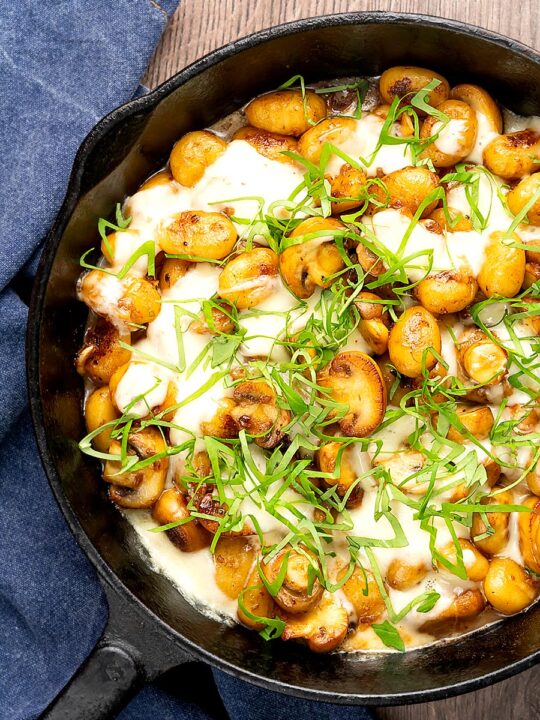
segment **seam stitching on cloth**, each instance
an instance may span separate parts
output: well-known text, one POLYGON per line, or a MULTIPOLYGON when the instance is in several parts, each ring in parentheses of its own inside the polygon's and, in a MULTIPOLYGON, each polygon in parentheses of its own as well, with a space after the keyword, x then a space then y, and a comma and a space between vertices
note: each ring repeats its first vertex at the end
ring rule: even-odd
POLYGON ((148 0, 151 6, 152 6, 162 14, 167 20, 169 16, 167 13, 159 4, 156 0, 148 0))
POLYGON ((58 92, 58 91, 35 76, 27 73, 13 61, 4 48, 0 47, 0 53, 14 70, 15 70, 24 78, 36 84, 48 92, 54 97, 84 113, 91 112, 96 121, 100 116, 92 109, 78 104, 70 97, 58 92))

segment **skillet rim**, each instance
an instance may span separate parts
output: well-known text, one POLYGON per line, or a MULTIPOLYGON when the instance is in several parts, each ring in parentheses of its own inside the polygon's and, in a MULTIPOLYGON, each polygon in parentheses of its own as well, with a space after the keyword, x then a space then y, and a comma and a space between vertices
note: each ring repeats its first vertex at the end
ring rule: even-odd
POLYGON ((81 144, 76 154, 61 207, 43 243, 43 249, 33 288, 29 311, 26 339, 26 363, 27 385, 32 423, 41 460, 55 499, 79 545, 97 571, 101 584, 107 585, 126 598, 133 609, 153 620, 169 640, 199 660, 205 661, 229 674, 263 688, 306 699, 336 704, 388 706, 439 700, 474 691, 508 678, 540 662, 540 648, 520 660, 480 676, 442 687, 388 695, 355 693, 332 693, 327 690, 306 688, 257 674, 214 655, 185 637, 169 625, 144 604, 120 579, 98 551, 80 523, 77 514, 68 501, 47 444, 43 409, 39 392, 40 322, 50 274, 58 245, 79 198, 81 181, 88 158, 96 144, 111 130, 130 116, 140 111, 150 111, 177 88, 207 69, 234 55, 273 39, 311 30, 348 25, 415 25, 437 29, 448 29, 468 37, 473 41, 478 38, 508 50, 518 57, 524 57, 540 65, 540 52, 516 40, 487 29, 457 20, 437 17, 428 14, 370 11, 332 14, 300 19, 261 30, 233 41, 207 54, 181 70, 153 90, 114 109, 93 127, 81 144))

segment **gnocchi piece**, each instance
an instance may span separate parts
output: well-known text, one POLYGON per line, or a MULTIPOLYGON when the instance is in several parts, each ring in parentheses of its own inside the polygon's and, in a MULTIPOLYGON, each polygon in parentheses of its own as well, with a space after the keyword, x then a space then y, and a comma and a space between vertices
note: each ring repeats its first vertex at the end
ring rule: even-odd
POLYGON ((328 143, 338 146, 342 144, 353 134, 356 129, 356 122, 353 118, 345 117, 330 117, 307 130, 300 138, 298 144, 299 153, 305 158, 318 166, 324 146, 328 143))
POLYGON ((334 215, 346 213, 363 205, 366 201, 368 195, 367 178, 364 172, 345 163, 340 169, 339 173, 331 180, 331 195, 333 199, 331 206, 332 214, 334 215))
POLYGON ((464 623, 476 617, 485 609, 486 603, 481 591, 474 588, 455 595, 449 606, 440 612, 438 616, 423 623, 419 628, 420 632, 428 633, 433 635, 448 634, 459 629, 464 623))
POLYGON ((179 258, 166 258, 164 261, 159 274, 159 286, 162 293, 167 290, 173 287, 179 279, 185 276, 192 264, 187 260, 179 258))
MULTIPOLYGON (((477 440, 483 440, 489 437, 494 424, 494 418, 492 410, 489 406, 471 406, 464 404, 458 404, 456 411, 458 418, 468 432, 472 434, 477 440)), ((451 426, 448 431, 447 436, 448 440, 462 444, 468 440, 455 426, 451 426)))
POLYGON ((438 109, 449 118, 448 124, 444 125, 435 116, 431 115, 424 120, 420 132, 420 139, 426 139, 436 136, 434 140, 423 150, 422 157, 429 158, 435 167, 442 168, 450 167, 465 158, 472 150, 475 144, 478 128, 476 113, 467 103, 452 99, 442 102, 438 109))
MULTIPOLYGON (((351 576, 343 585, 343 592, 353 607, 359 624, 371 624, 377 621, 384 615, 386 608, 384 601, 374 577, 369 570, 363 571, 360 567, 356 567, 351 576)), ((340 580, 344 575, 346 571, 344 568, 339 574, 340 580)))
POLYGON ((503 614, 511 615, 521 611, 530 605, 537 596, 538 592, 537 586, 532 580, 523 567, 511 558, 493 558, 483 584, 484 592, 487 600, 494 609, 503 614))
POLYGON ((423 562, 412 563, 399 559, 393 559, 387 568, 386 581, 391 588, 401 591, 406 591, 419 584, 426 576, 428 569, 423 562))
POLYGON ((535 496, 530 496, 520 503, 528 508, 531 512, 522 512, 518 514, 519 545, 521 553, 525 566, 534 572, 540 575, 540 500, 535 496))
POLYGON ((188 255, 196 261, 200 258, 207 260, 221 260, 231 253, 237 240, 237 232, 233 223, 226 215, 215 212, 191 211, 184 211, 163 223, 158 233, 158 241, 162 250, 166 253, 174 255, 188 255))
POLYGON ((431 70, 413 66, 395 66, 384 71, 381 76, 379 86, 381 97, 386 103, 391 104, 395 96, 409 100, 433 80, 438 80, 440 84, 430 91, 426 100, 431 106, 437 107, 448 98, 450 90, 447 80, 441 75, 431 70))
MULTIPOLYGON (((344 497, 356 481, 358 475, 355 471, 351 455, 353 451, 353 447, 349 446, 343 448, 343 444, 336 442, 322 444, 316 454, 316 458, 320 471, 331 474, 332 476, 324 478, 325 485, 329 487, 333 486, 337 486, 337 492, 340 497, 344 497), (338 471, 339 467, 339 474, 334 477, 338 471)), ((347 507, 352 508, 357 507, 362 503, 363 491, 361 485, 357 483, 354 487, 347 500, 347 507)))
MULTIPOLYGON (((507 194, 506 199, 510 211, 515 215, 521 212, 525 206, 532 201, 533 197, 540 189, 540 174, 535 173, 524 178, 507 194)), ((526 217, 529 223, 536 226, 540 225, 540 198, 537 199, 527 212, 526 217)), ((539 256, 537 252, 535 258, 539 256)))
POLYGON ((434 210, 428 217, 440 225, 438 226, 447 232, 467 232, 473 230, 473 226, 469 216, 464 215, 461 211, 451 207, 445 208, 441 207, 434 210))
MULTIPOLYGON (((185 498, 177 488, 170 488, 163 491, 152 509, 152 516, 158 525, 166 525, 184 520, 190 517, 188 506, 185 498)), ((195 552, 210 545, 211 536, 198 522, 194 517, 191 520, 165 531, 171 542, 184 552, 195 552)))
POLYGON ((258 247, 240 254, 230 260, 225 266, 219 278, 218 296, 240 309, 246 309, 256 306, 268 298, 275 289, 278 272, 278 257, 270 248, 258 247))
POLYGON ((207 167, 214 163, 225 151, 227 147, 227 142, 208 130, 189 132, 181 138, 174 146, 170 156, 170 166, 172 175, 177 182, 186 187, 193 187, 202 177, 207 167))
MULTIPOLYGON (((254 567, 246 582, 246 586, 243 592, 242 597, 243 607, 252 615, 265 618, 273 618, 275 614, 275 607, 273 599, 260 578, 257 567, 254 567)), ((244 625, 251 629, 258 631, 264 629, 265 625, 251 618, 239 605, 237 612, 238 620, 244 625)))
MULTIPOLYGON (((524 279, 522 287, 524 289, 529 289, 540 280, 540 264, 527 262, 525 266, 525 270, 524 279)), ((534 322, 538 318, 528 318, 527 321, 530 325, 531 319, 534 322)))
POLYGON ((169 185, 173 179, 172 175, 170 171, 166 169, 158 172, 153 175, 144 182, 139 188, 139 192, 154 188, 156 187, 169 185))
POLYGON ((484 89, 473 84, 460 84, 451 89, 450 98, 467 103, 477 113, 481 113, 487 120, 491 130, 499 134, 502 133, 503 125, 503 120, 501 112, 497 104, 488 92, 484 89))
POLYGON ((471 539, 475 546, 484 554, 491 556, 495 555, 503 551, 508 541, 509 533, 510 512, 489 512, 489 505, 509 505, 513 503, 513 495, 511 491, 506 490, 493 495, 482 498, 481 504, 486 506, 486 517, 490 527, 487 526, 482 518, 482 514, 477 512, 473 514, 471 530, 471 539))
POLYGON ((243 537, 225 537, 221 536, 217 543, 214 555, 215 571, 215 579, 218 586, 229 598, 236 599, 244 587, 249 576, 256 558, 256 550, 250 540, 243 537))
POLYGON ((437 362, 437 358, 429 349, 441 352, 441 337, 438 323, 431 313, 422 306, 413 306, 406 310, 400 317, 390 332, 388 347, 390 359, 399 372, 403 375, 413 378, 421 376, 424 367, 428 370, 432 369, 437 362))
MULTIPOLYGON (((485 557, 470 541, 463 538, 457 538, 461 549, 463 562, 467 575, 467 579, 473 582, 478 582, 483 580, 486 576, 488 572, 490 564, 485 557)), ((455 544, 451 541, 438 551, 454 566, 457 562, 457 552, 455 544)), ((444 570, 444 566, 439 563, 439 569, 444 570)))
POLYGON ((282 90, 260 96, 251 101, 245 109, 245 114, 250 125, 265 131, 290 136, 300 136, 326 117, 327 111, 325 100, 313 91, 307 90, 303 96, 301 91, 295 90, 282 90))
POLYGON ((328 391, 328 397, 338 404, 348 406, 348 410, 343 417, 338 417, 338 410, 332 409, 328 416, 336 418, 343 433, 348 436, 357 437, 366 437, 376 430, 383 420, 387 401, 385 384, 379 367, 371 357, 360 352, 351 351, 338 353, 330 363, 317 374, 317 384, 328 391))
POLYGON ((519 293, 524 280, 526 259, 524 250, 518 247, 512 247, 508 242, 521 243, 519 236, 514 233, 507 242, 503 231, 498 231, 491 234, 489 243, 486 249, 485 259, 478 276, 478 284, 483 293, 489 298, 494 296, 513 297, 519 293))
POLYGON ((317 287, 325 288, 330 286, 334 275, 344 268, 344 261, 336 245, 332 240, 335 232, 344 233, 346 228, 337 219, 313 217, 303 221, 291 232, 289 238, 297 238, 314 233, 323 233, 327 231, 333 235, 316 237, 287 247, 279 256, 279 268, 283 279, 291 291, 298 297, 304 299, 310 297, 317 287))
POLYGON ((315 608, 323 595, 323 588, 317 576, 320 571, 320 567, 317 560, 305 551, 287 546, 268 562, 263 562, 260 566, 269 583, 274 583, 280 574, 284 563, 286 568, 283 582, 274 598, 274 602, 283 610, 291 615, 303 614, 315 608))
POLYGON ((414 292, 416 298, 426 310, 435 315, 444 315, 458 312, 464 309, 474 301, 478 290, 478 284, 473 276, 463 271, 443 271, 428 276, 417 285, 414 292))
POLYGON ((515 132, 500 135, 490 142, 485 148, 483 154, 484 165, 494 174, 509 180, 518 180, 534 172, 539 169, 538 161, 540 160, 540 134, 531 129, 526 129, 515 132))
POLYGON ((282 135, 257 128, 247 126, 239 129, 233 135, 233 140, 243 140, 250 144, 260 154, 270 159, 286 163, 295 163, 294 159, 282 153, 287 152, 298 152, 297 140, 287 135, 282 135))
POLYGON ((126 278, 124 281, 125 292, 118 302, 119 317, 126 322, 141 325, 147 324, 156 319, 160 312, 161 308, 161 297, 156 287, 154 282, 143 278, 126 278))
MULTIPOLYGON (((404 208, 413 214, 417 212, 420 206, 439 186, 439 177, 424 166, 411 167, 399 169, 384 176, 381 181, 382 185, 373 185, 369 190, 383 206, 387 204, 393 207, 404 208)), ((423 211, 422 218, 431 214, 436 206, 439 199, 434 199, 423 211)))
MULTIPOLYGON (((86 427, 89 433, 94 431, 103 425, 118 418, 120 414, 112 401, 109 387, 103 386, 93 391, 88 397, 85 406, 85 417, 86 427)), ((92 439, 93 447, 100 452, 106 453, 112 441, 111 434, 112 425, 109 429, 104 429, 92 439)))
POLYGON ((202 312, 199 319, 193 321, 190 325, 190 330, 199 334, 208 334, 212 335, 229 334, 234 334, 236 327, 236 323, 232 316, 233 309, 231 305, 224 300, 212 306, 210 310, 208 319, 202 312))

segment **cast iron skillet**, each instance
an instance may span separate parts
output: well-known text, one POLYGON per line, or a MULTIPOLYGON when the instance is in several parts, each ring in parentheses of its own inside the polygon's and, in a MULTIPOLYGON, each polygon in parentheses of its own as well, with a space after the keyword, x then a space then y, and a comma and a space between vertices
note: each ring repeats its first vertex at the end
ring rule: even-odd
POLYGON ((105 634, 89 660, 44 716, 72 720, 111 717, 125 704, 141 683, 188 659, 200 659, 262 687, 305 698, 347 704, 389 705, 426 701, 474 690, 523 670, 540 659, 540 606, 471 636, 404 654, 316 656, 294 643, 265 643, 258 635, 239 626, 230 628, 204 616, 185 600, 168 580, 152 571, 135 544, 133 531, 106 497, 97 464, 78 452, 77 442, 85 432, 81 410, 82 384, 72 362, 82 339, 87 311, 74 295, 81 253, 98 243, 96 218, 109 215, 116 202, 135 191, 144 178, 164 164, 174 140, 187 131, 206 127, 261 92, 275 87, 297 72, 312 80, 359 74, 374 75, 395 64, 414 64, 438 70, 452 82, 479 82, 508 107, 523 114, 540 113, 540 54, 518 43, 469 25, 425 16, 382 13, 361 13, 302 20, 258 33, 216 51, 176 75, 152 93, 115 110, 93 129, 77 154, 65 201, 47 240, 33 294, 28 333, 28 378, 32 415, 42 459, 56 498, 75 536, 98 571, 109 601, 110 617, 105 634))

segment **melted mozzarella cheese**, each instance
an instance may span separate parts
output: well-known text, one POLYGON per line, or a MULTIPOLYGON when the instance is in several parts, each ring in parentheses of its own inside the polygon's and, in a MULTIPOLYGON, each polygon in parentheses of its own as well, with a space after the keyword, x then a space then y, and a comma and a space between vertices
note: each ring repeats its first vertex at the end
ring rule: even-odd
POLYGON ((443 127, 442 122, 437 122, 433 125, 432 132, 433 135, 439 133, 438 138, 434 141, 434 145, 439 151, 448 155, 459 155, 462 145, 467 125, 466 121, 461 119, 452 119, 443 127))

